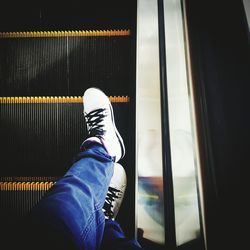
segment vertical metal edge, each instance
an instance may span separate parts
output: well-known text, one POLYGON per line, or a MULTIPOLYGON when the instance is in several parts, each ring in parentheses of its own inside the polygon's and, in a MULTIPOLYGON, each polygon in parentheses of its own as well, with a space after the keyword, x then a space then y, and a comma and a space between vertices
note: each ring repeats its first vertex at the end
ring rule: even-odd
POLYGON ((161 110, 162 132, 162 158, 163 170, 164 200, 165 222, 165 245, 170 248, 176 248, 176 242, 175 219, 174 201, 173 188, 173 181, 171 161, 170 137, 169 126, 168 96, 167 83, 166 60, 166 44, 165 33, 164 10, 164 5, 163 0, 158 0, 158 8, 159 42, 159 49, 160 71, 160 78, 161 100, 161 110))
POLYGON ((246 0, 242 0, 242 4, 244 9, 246 19, 245 17, 245 20, 246 26, 248 30, 248 38, 250 43, 250 1, 246 0))
MULTIPOLYGON (((138 67, 138 60, 139 54, 138 49, 139 45, 138 38, 138 24, 136 24, 136 30, 137 28, 136 35, 136 81, 135 100, 135 181, 135 194, 134 199, 135 203, 135 230, 134 234, 136 239, 138 239, 138 208, 137 204, 138 196, 138 120, 137 122, 138 118, 137 113, 138 113, 137 108, 137 102, 139 93, 138 92, 138 86, 137 88, 138 82, 138 71, 137 73, 138 67)), ((138 21, 139 9, 141 3, 141 0, 137 0, 137 19, 138 21)))
POLYGON ((136 239, 138 238, 137 231, 138 233, 137 212, 137 203, 138 185, 138 181, 137 158, 136 131, 136 102, 137 98, 136 93, 137 85, 136 87, 137 77, 137 71, 136 73, 137 67, 137 22, 138 4, 138 0, 136 2, 136 6, 135 21, 133 26, 132 29, 134 32, 132 36, 132 47, 133 47, 132 51, 133 67, 132 65, 133 70, 133 74, 134 76, 132 80, 134 84, 131 84, 130 95, 130 103, 131 111, 130 116, 134 118, 133 120, 133 124, 130 123, 132 127, 133 131, 133 151, 133 155, 134 171, 133 182, 134 180, 134 207, 135 211, 134 216, 134 238, 136 239))
POLYGON ((200 152, 201 148, 200 147, 201 143, 199 139, 200 138, 199 133, 200 129, 198 127, 199 121, 197 115, 197 106, 195 100, 195 92, 192 73, 191 57, 189 48, 190 48, 188 29, 187 17, 186 8, 186 0, 181 0, 182 8, 182 13, 184 33, 184 39, 186 66, 188 86, 190 97, 190 111, 193 134, 194 138, 194 142, 196 169, 197 176, 196 176, 198 187, 198 196, 200 213, 201 228, 202 236, 204 241, 205 249, 207 249, 206 229, 205 210, 203 181, 201 169, 204 162, 204 158, 202 161, 202 153, 200 152))

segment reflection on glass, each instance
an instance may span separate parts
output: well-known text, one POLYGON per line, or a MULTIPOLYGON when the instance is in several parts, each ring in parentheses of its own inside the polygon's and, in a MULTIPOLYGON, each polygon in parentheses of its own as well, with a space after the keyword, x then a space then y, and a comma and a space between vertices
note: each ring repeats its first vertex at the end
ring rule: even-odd
POLYGON ((162 177, 158 176, 152 176, 150 177, 139 177, 138 189, 139 193, 138 198, 138 205, 143 211, 140 217, 144 220, 140 223, 143 227, 144 233, 144 237, 148 238, 156 242, 161 243, 164 241, 164 221, 163 192, 162 177))
POLYGON ((185 59, 181 2, 180 0, 164 0, 165 31, 166 39, 167 78, 169 114, 170 137, 171 155, 174 191, 176 235, 177 246, 197 238, 200 233, 200 228, 196 173, 194 147, 194 139, 191 125, 190 98, 188 91, 187 77, 185 59))
POLYGON ((160 101, 159 61, 157 5, 157 0, 138 0, 138 7, 137 32, 137 93, 136 97, 137 137, 137 158, 138 180, 137 209, 138 228, 143 229, 143 237, 159 243, 164 243, 164 225, 163 198, 162 193, 163 189, 162 168, 161 118, 160 101))
MULTIPOLYGON (((157 0, 138 0, 138 7, 137 32, 137 90, 136 101, 137 133, 136 137, 137 145, 137 161, 138 181, 137 210, 138 228, 142 228, 144 237, 159 243, 164 243, 165 239, 165 228, 162 168, 162 146, 160 93, 159 66, 158 10, 157 9, 157 0)), ((181 0, 164 0, 164 10, 165 22, 167 74, 170 138, 174 198, 176 241, 178 246, 184 243, 197 238, 200 233, 200 226, 196 175, 194 141, 191 123, 189 92, 188 94, 182 21, 181 0)))

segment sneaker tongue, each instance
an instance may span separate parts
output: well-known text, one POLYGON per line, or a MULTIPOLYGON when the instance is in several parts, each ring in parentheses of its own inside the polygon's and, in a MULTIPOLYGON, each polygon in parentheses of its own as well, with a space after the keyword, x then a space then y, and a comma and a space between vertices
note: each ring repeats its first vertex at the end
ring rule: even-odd
POLYGON ((90 137, 86 139, 82 144, 80 148, 82 150, 89 148, 90 146, 97 143, 98 144, 102 145, 101 139, 97 137, 90 137))

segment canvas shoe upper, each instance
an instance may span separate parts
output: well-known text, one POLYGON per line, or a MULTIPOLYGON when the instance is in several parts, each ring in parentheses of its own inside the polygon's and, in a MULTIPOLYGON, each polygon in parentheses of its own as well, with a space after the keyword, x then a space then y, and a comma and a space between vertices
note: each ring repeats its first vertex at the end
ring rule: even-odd
POLYGON ((99 89, 95 88, 90 88, 85 91, 83 96, 84 108, 84 114, 87 127, 88 133, 87 139, 83 142, 83 146, 93 142, 101 143, 107 151, 110 156, 112 156, 115 162, 119 161, 125 154, 125 148, 123 140, 121 136, 116 127, 114 117, 113 109, 108 97, 99 89))
POLYGON ((103 208, 103 211, 106 219, 115 219, 118 213, 123 200, 124 195, 127 183, 126 174, 126 173, 124 169, 119 163, 115 163, 114 168, 114 173, 111 179, 111 181, 108 190, 103 208))

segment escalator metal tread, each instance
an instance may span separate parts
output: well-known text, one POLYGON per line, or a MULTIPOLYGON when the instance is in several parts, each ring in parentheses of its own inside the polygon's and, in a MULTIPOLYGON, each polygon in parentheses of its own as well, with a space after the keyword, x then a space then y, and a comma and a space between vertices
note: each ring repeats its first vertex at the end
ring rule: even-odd
MULTIPOLYGON (((67 171, 79 150, 81 144, 86 135, 86 127, 83 114, 83 102, 82 93, 89 87, 96 87, 101 89, 110 96, 116 119, 116 125, 124 140, 125 144, 129 144, 128 129, 131 125, 130 111, 129 85, 132 79, 131 75, 133 71, 131 61, 132 54, 131 31, 127 30, 92 30, 12 32, 0 32, 0 128, 1 166, 0 170, 1 198, 0 206, 1 210, 1 216, 6 216, 6 211, 10 218, 13 213, 20 215, 32 204, 40 199, 48 187, 48 183, 53 183, 67 171), (24 205, 28 202, 28 206, 24 205)), ((123 160, 123 166, 129 165, 126 156, 123 160)))

